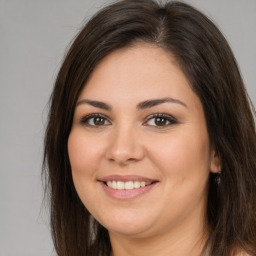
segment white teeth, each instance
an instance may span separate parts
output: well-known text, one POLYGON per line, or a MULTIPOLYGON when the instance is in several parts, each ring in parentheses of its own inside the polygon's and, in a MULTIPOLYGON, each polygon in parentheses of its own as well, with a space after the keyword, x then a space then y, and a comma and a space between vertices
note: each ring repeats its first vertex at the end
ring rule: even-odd
POLYGON ((134 184, 134 188, 139 188, 140 186, 140 182, 139 181, 135 181, 134 184))
POLYGON ((121 181, 107 181, 107 186, 112 188, 114 189, 121 190, 125 189, 127 190, 136 189, 142 187, 144 187, 151 184, 153 182, 149 182, 141 181, 143 182, 137 181, 129 181, 125 182, 121 181))
POLYGON ((125 182, 124 185, 125 189, 133 189, 134 187, 133 182, 131 181, 127 181, 129 182, 125 182))
POLYGON ((121 181, 117 181, 116 183, 117 185, 117 189, 120 190, 125 188, 125 183, 121 181))
POLYGON ((116 181, 112 181, 112 187, 113 189, 117 189, 117 185, 116 181))

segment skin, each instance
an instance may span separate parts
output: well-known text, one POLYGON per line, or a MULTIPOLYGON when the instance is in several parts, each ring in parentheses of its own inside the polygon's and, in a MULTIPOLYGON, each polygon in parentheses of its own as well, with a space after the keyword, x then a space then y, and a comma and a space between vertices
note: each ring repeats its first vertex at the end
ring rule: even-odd
POLYGON ((85 206, 98 221, 108 229, 111 241, 113 256, 138 255, 173 255, 178 256, 199 255, 202 250, 208 235, 208 227, 206 217, 206 209, 209 172, 218 172, 220 168, 220 161, 210 144, 202 105, 198 97, 192 90, 188 81, 176 63, 171 54, 158 47, 144 43, 140 43, 133 46, 115 51, 103 59, 96 67, 79 96, 72 127, 68 142, 68 149, 74 184, 78 194, 85 206), (104 190, 100 180, 105 176, 114 174, 123 175, 138 175, 158 181, 153 188, 141 196, 128 200, 121 200, 110 197, 104 190), (151 107, 139 108, 138 103, 154 99, 168 98, 175 99, 170 102, 164 102, 151 107), (160 126, 151 114, 166 114, 163 119, 164 125, 160 126), (95 122, 95 118, 85 118, 89 115, 95 113, 103 115, 100 124, 95 122), (111 108, 103 110, 102 105, 93 106, 87 100, 103 102, 111 108), (171 121, 166 120, 171 116, 171 121))

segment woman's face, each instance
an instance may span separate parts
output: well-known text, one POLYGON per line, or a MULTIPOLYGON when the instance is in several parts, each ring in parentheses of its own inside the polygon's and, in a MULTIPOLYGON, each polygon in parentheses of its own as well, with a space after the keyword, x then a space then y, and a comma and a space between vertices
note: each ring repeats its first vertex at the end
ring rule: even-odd
POLYGON ((186 78, 170 54, 159 48, 146 44, 140 44, 127 48, 118 50, 105 57, 94 70, 79 97, 75 110, 73 124, 68 142, 68 148, 74 184, 78 194, 85 206, 98 221, 109 230, 110 234, 115 234, 141 237, 168 232, 184 227, 188 229, 203 224, 205 217, 207 194, 207 182, 210 171, 217 172, 219 167, 218 158, 210 147, 204 114, 200 100, 192 90, 186 78))

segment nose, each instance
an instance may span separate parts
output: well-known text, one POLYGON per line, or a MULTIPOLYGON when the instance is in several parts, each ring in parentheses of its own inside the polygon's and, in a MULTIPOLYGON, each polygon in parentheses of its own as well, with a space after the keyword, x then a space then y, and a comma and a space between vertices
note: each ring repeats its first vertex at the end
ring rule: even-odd
POLYGON ((141 142, 140 136, 136 128, 129 128, 127 127, 121 128, 120 127, 113 130, 111 134, 108 147, 106 152, 106 156, 108 160, 115 162, 120 165, 127 165, 130 163, 136 162, 142 160, 144 157, 144 148, 141 142))

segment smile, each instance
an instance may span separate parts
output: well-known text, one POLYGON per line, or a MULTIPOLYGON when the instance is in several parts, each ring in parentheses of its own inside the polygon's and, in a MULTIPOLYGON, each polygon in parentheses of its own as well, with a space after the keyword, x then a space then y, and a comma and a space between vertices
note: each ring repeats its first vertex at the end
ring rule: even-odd
POLYGON ((120 190, 126 190, 139 189, 139 188, 147 186, 153 183, 154 182, 138 181, 127 181, 125 182, 121 181, 117 181, 113 180, 115 181, 107 181, 105 184, 109 187, 113 189, 120 190))
POLYGON ((160 182, 158 180, 154 180, 149 178, 136 175, 111 175, 102 178, 98 180, 106 194, 110 197, 114 199, 123 200, 129 200, 134 199, 148 193, 150 191, 160 182))

